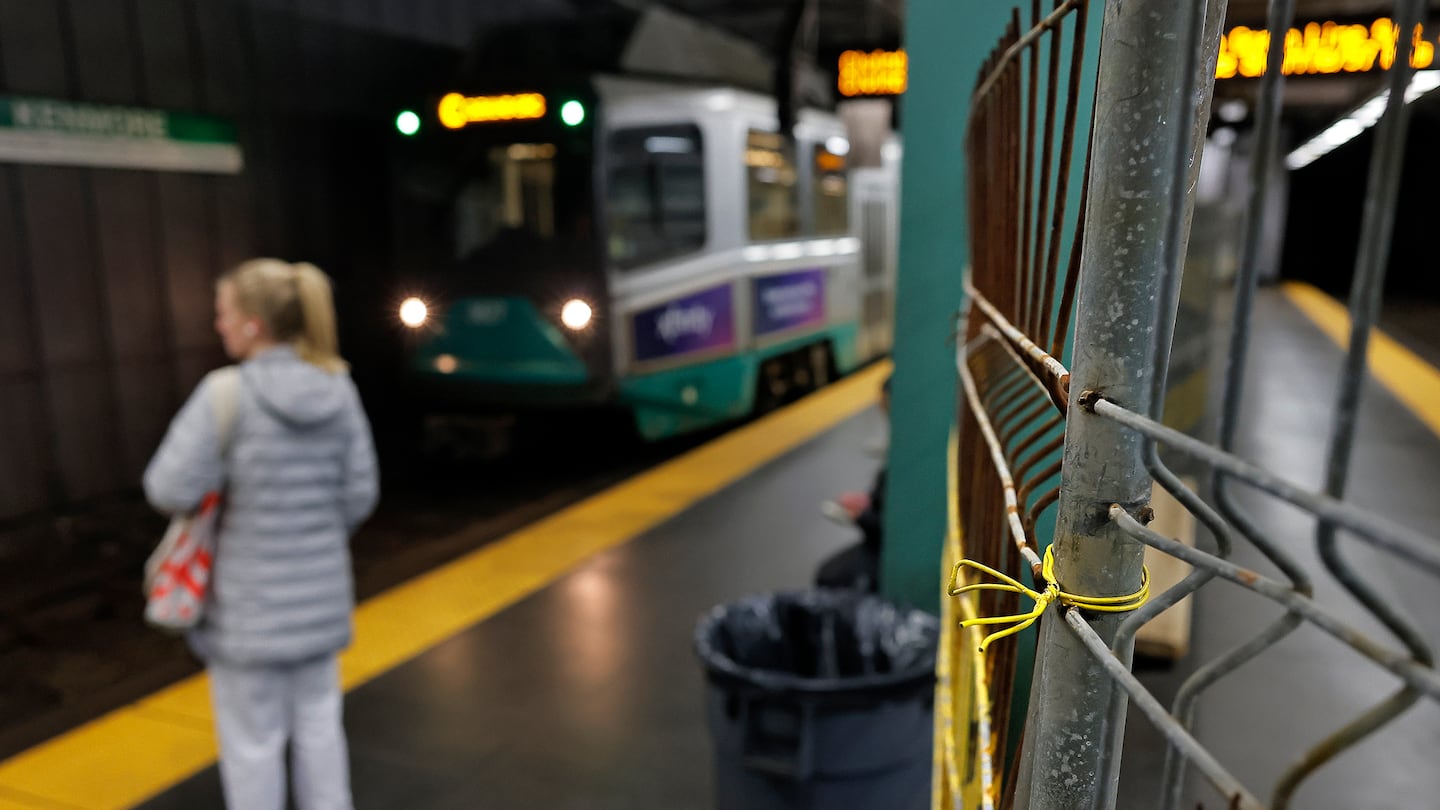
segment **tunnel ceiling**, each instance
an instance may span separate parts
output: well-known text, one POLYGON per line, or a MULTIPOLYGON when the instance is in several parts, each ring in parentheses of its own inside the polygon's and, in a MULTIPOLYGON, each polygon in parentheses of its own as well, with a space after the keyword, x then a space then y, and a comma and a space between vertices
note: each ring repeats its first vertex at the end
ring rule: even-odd
MULTIPOLYGON (((638 10, 659 5, 754 42, 768 52, 774 49, 789 0, 240 0, 254 6, 343 25, 383 29, 391 34, 464 49, 477 27, 513 23, 539 23, 584 19, 617 6, 638 10)), ((905 0, 814 0, 818 13, 818 53, 824 63, 831 55, 848 48, 898 47, 902 35, 905 0)))
MULTIPOLYGON (((825 62, 829 56, 850 48, 898 47, 903 29, 904 0, 818 0, 818 50, 825 62)), ((785 3, 774 0, 665 0, 664 5, 698 18, 745 37, 767 48, 774 47, 785 12, 785 3)), ((637 1, 636 6, 647 5, 637 1)))
MULTIPOLYGON (((556 24, 579 22, 617 6, 637 10, 660 6, 754 44, 767 55, 775 55, 789 0, 484 0, 244 0, 255 5, 344 24, 382 27, 391 33, 464 49, 477 29, 507 23, 556 24), (378 3, 385 13, 362 12, 378 3)), ((818 22, 813 52, 819 69, 833 72, 839 52, 848 49, 896 48, 903 43, 905 0, 815 0, 818 22)), ((1303 129, 1320 125, 1362 102, 1380 87, 1383 75, 1378 72, 1328 76, 1298 76, 1287 82, 1285 115, 1303 129)), ((1296 22, 1328 20, 1359 22, 1393 14, 1393 2, 1382 0, 1296 0, 1296 22)), ((1268 0, 1229 0, 1226 27, 1242 26, 1264 27, 1268 0)), ((1258 92, 1258 79, 1226 79, 1216 83, 1216 100, 1239 98, 1253 103, 1258 92)), ((1440 19, 1440 0, 1429 0, 1431 20, 1440 19)), ((1011 5, 1028 5, 1022 0, 996 0, 1011 5)))

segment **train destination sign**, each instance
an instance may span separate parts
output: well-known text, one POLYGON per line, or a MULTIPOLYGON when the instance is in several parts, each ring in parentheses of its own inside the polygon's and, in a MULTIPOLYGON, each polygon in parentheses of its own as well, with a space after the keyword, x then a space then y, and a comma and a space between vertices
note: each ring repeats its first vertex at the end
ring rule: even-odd
POLYGON ((0 96, 0 162, 52 165, 67 165, 229 174, 238 173, 244 166, 234 127, 225 121, 200 115, 143 108, 85 103, 32 97, 0 96))
POLYGON ((449 129, 459 129, 474 123, 537 119, 544 116, 547 108, 545 96, 539 93, 528 93, 488 96, 477 96, 469 97, 453 92, 447 94, 440 99, 437 110, 438 119, 443 126, 449 129))
POLYGON ((908 73, 908 57, 904 50, 893 51, 877 50, 867 52, 856 50, 847 50, 839 56, 837 87, 840 93, 846 97, 902 94, 906 90, 908 73))
MULTIPOLYGON (((1309 22, 1302 28, 1290 28, 1285 35, 1283 74, 1288 75, 1357 73, 1389 68, 1394 62, 1401 31, 1390 18, 1379 18, 1369 25, 1309 22)), ((1265 73, 1270 37, 1269 32, 1240 26, 1233 29, 1221 38, 1216 71, 1216 79, 1259 77, 1265 73)), ((1418 69, 1429 67, 1435 60, 1435 38, 1427 35, 1422 26, 1417 25, 1411 34, 1412 47, 1411 64, 1418 69)))

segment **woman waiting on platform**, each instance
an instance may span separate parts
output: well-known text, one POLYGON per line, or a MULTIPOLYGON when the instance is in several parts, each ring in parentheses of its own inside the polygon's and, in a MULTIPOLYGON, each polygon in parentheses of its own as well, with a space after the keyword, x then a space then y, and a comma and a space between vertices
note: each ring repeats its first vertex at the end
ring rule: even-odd
POLYGON ((220 769, 227 806, 233 810, 283 810, 287 794, 285 752, 291 753, 295 800, 301 810, 348 810, 352 807, 337 654, 350 643, 354 598, 348 538, 374 508, 378 494, 377 466, 367 417, 337 347, 335 317, 329 279, 313 265, 258 258, 224 275, 217 285, 215 326, 227 354, 238 363, 238 386, 220 386, 214 372, 201 382, 174 420, 143 478, 147 497, 163 513, 195 511, 207 491, 223 491, 224 505, 217 535, 213 582, 199 623, 187 637, 207 666, 220 744, 220 769), (233 417, 222 429, 211 399, 233 395, 233 417))

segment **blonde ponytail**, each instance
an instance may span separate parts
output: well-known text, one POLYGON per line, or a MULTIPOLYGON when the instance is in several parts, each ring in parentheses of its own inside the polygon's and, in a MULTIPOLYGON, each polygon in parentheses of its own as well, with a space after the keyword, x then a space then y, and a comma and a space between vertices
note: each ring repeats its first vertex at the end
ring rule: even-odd
POLYGON ((339 355, 336 321, 331 284, 327 276, 314 265, 305 262, 293 265, 296 276, 296 283, 304 330, 295 340, 297 354, 303 359, 327 371, 336 372, 346 370, 346 365, 339 355))
POLYGON ((277 259, 261 258, 243 263, 222 277, 220 282, 233 284, 238 306, 243 311, 260 319, 275 340, 292 343, 300 358, 330 373, 344 372, 348 366, 339 354, 336 321, 330 280, 320 269, 309 263, 291 264, 277 259))

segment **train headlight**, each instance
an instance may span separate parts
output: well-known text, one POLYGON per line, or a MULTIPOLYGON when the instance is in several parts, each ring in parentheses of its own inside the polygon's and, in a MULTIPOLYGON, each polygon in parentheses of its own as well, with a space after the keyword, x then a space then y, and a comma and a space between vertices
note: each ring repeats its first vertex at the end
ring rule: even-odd
POLYGON ((573 331, 579 331, 585 329, 591 322, 593 315, 592 307, 586 302, 580 299, 571 299, 564 304, 561 311, 561 321, 565 326, 573 331))
POLYGON ((404 300, 399 307, 399 316, 403 324, 413 329, 423 326, 428 320, 428 308, 424 301, 415 297, 411 297, 404 300))

